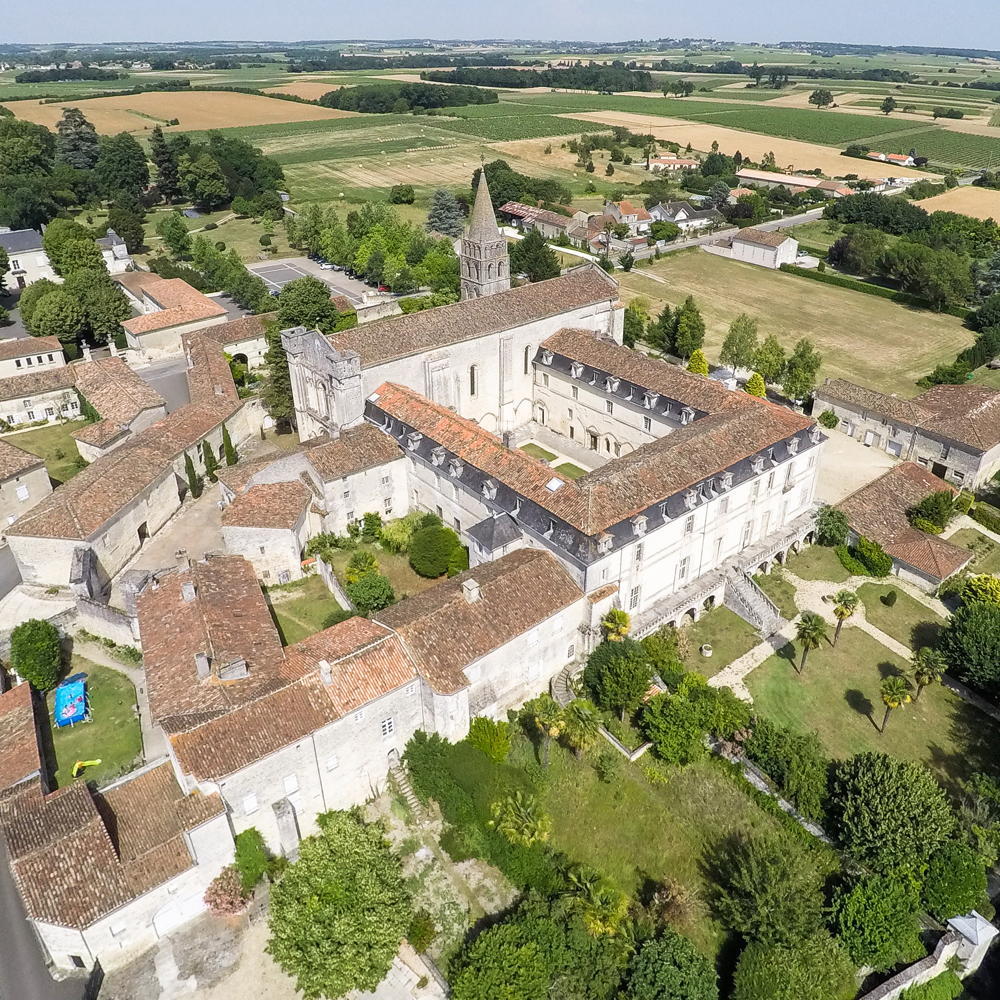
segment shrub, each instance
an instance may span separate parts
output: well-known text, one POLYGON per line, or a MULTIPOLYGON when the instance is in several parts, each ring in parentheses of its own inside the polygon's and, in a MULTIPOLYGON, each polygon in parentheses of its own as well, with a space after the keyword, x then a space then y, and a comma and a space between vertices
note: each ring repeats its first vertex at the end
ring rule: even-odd
POLYGON ((849 526, 847 518, 843 511, 829 505, 823 505, 816 515, 816 530, 818 543, 825 546, 840 546, 845 544, 848 536, 849 526))
POLYGON ((835 429, 839 424, 839 419, 833 410, 827 409, 820 414, 817 421, 824 427, 828 429, 835 429))
POLYGON ((409 549, 414 532, 416 531, 423 516, 420 512, 413 512, 403 517, 383 523, 380 535, 381 544, 390 551, 395 553, 404 552, 409 549))
POLYGON ((243 880, 235 865, 230 865, 223 869, 209 885, 204 896, 204 901, 213 914, 222 916, 235 914, 241 912, 247 904, 248 897, 243 888, 243 880))
POLYGON ((984 502, 980 501, 973 506, 970 512, 971 517, 979 523, 990 530, 1000 533, 1000 509, 992 506, 984 502))
POLYGON ((362 536, 365 541, 373 542, 379 540, 383 524, 381 516, 377 513, 373 512, 368 512, 363 515, 362 522, 362 536))
POLYGON ((977 852, 963 842, 952 841, 945 844, 931 856, 925 877, 922 892, 922 902, 928 912, 941 921, 967 913, 981 906, 986 899, 987 881, 983 862, 977 852))
POLYGON ((641 645, 627 637, 618 642, 603 642, 590 654, 584 673, 584 681, 598 706, 606 710, 621 712, 623 716, 635 711, 641 703, 652 678, 652 669, 641 645))
POLYGON ((816 821, 823 817, 827 793, 829 763, 817 733, 800 733, 765 718, 756 718, 753 723, 752 733, 743 746, 745 754, 769 776, 786 798, 790 800, 805 818, 816 821))
POLYGON ((898 593, 895 589, 891 589, 879 599, 887 607, 891 608, 896 604, 898 597, 898 593))
POLYGON ((469 567, 469 552, 467 547, 462 545, 458 545, 453 550, 449 559, 447 571, 448 577, 452 577, 468 569, 469 567))
POLYGON ((218 228, 218 224, 214 222, 207 222, 203 227, 203 231, 209 231, 214 230, 218 228))
POLYGON ((955 612, 942 632, 938 646, 944 654, 950 669, 962 680, 993 696, 1000 694, 1000 606, 988 602, 977 601, 966 603, 955 612))
POLYGON ((368 573, 377 573, 379 568, 376 558, 372 553, 365 550, 358 550, 352 554, 345 571, 345 581, 348 585, 356 583, 362 576, 368 573))
POLYGON ((386 577, 376 572, 368 572, 359 577, 355 582, 347 584, 345 588, 346 595, 357 610, 359 614, 366 616, 383 609, 394 603, 396 599, 392 585, 386 577))
POLYGON ((954 500, 954 508, 957 514, 968 514, 975 500, 974 493, 962 490, 954 500))
POLYGON ((487 717, 477 716, 471 722, 467 741, 479 750, 495 763, 503 763, 507 758, 511 749, 510 724, 505 721, 496 721, 487 717))
POLYGON ((49 622, 37 619, 30 619, 15 627, 11 634, 10 666, 16 673, 38 691, 46 691, 57 683, 61 670, 61 648, 59 631, 49 622))
POLYGON ((325 630, 355 616, 352 611, 348 609, 339 609, 326 616, 323 622, 323 629, 325 630))
POLYGON ((893 566, 892 558, 887 554, 879 543, 861 536, 858 540, 854 550, 854 555, 867 569, 868 574, 875 577, 883 577, 890 574, 893 566))
POLYGON ((962 590, 962 598, 965 603, 971 603, 977 601, 1000 605, 1000 577, 987 574, 969 576, 964 582, 962 590))
POLYGON ((415 199, 415 194, 413 186, 408 184, 397 184, 390 189, 389 196, 389 202, 392 204, 412 204, 415 199))
POLYGON ((900 996, 899 1000, 955 1000, 964 993, 964 984, 953 971, 947 970, 926 983, 905 990, 900 996))
POLYGON ((611 784, 617 780, 621 772, 621 755, 614 750, 609 748, 601 751, 595 763, 595 771, 599 780, 604 783, 611 784))
POLYGON ((856 965, 868 965, 879 970, 885 970, 899 963, 915 959, 921 955, 916 914, 919 903, 913 884, 902 878, 869 876, 839 887, 834 894, 832 904, 833 917, 837 935, 856 965))
POLYGON ((244 894, 249 894, 263 878, 267 872, 269 863, 268 854, 263 837, 256 828, 250 827, 235 836, 235 849, 234 866, 240 877, 244 894))
POLYGON ((437 578, 447 571, 455 548, 460 546, 458 537, 454 531, 439 524, 432 524, 421 528, 413 534, 410 545, 409 562, 415 572, 426 578, 437 578))
POLYGON ((835 552, 839 560, 846 570, 853 576, 857 575, 862 576, 868 575, 867 567, 854 555, 854 550, 845 545, 836 545, 835 552))
POLYGON ((419 953, 425 953, 437 935, 437 928, 433 919, 427 910, 421 909, 413 914, 407 933, 407 938, 412 948, 419 953))
POLYGON ((942 533, 943 529, 942 527, 922 517, 917 516, 912 518, 910 522, 913 527, 923 532, 936 535, 942 533))

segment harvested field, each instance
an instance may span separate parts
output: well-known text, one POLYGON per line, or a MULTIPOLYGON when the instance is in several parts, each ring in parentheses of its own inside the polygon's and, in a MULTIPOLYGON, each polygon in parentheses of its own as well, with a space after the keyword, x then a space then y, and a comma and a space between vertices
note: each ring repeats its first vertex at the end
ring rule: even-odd
POLYGON ((12 102, 8 108, 17 116, 54 129, 66 106, 79 106, 100 133, 109 134, 124 131, 141 131, 175 118, 179 119, 178 131, 353 117, 355 113, 240 93, 205 91, 172 91, 98 98, 77 104, 42 104, 28 101, 12 102))
MULTIPOLYGON (((626 127, 641 133, 653 133, 657 138, 677 142, 683 147, 690 142, 694 149, 708 151, 713 141, 718 141, 721 152, 731 155, 738 150, 745 156, 757 161, 769 152, 774 152, 778 165, 791 166, 798 170, 818 168, 832 177, 858 171, 858 161, 843 157, 833 147, 793 140, 777 138, 761 134, 674 118, 665 118, 652 121, 648 116, 624 112, 577 112, 570 115, 561 116, 626 127)), ((921 172, 888 164, 880 163, 872 167, 872 176, 929 176, 921 172)))
POLYGON ((824 359, 819 378, 846 378, 884 392, 912 398, 918 391, 915 381, 941 363, 952 361, 957 353, 972 343, 973 336, 956 317, 908 308, 881 298, 710 255, 698 249, 669 254, 652 268, 637 268, 619 277, 626 300, 639 296, 648 300, 657 315, 666 302, 676 307, 689 295, 693 295, 706 321, 705 349, 710 361, 716 361, 729 324, 743 311, 758 319, 761 338, 773 332, 788 351, 802 336, 811 340, 824 359))
POLYGON ((266 89, 268 93, 283 94, 288 94, 308 100, 317 100, 328 92, 338 89, 344 85, 310 81, 296 81, 296 82, 266 89))
POLYGON ((954 187, 945 193, 918 202, 919 206, 930 212, 937 211, 951 211, 982 219, 990 218, 1000 221, 1000 190, 995 190, 971 186, 954 187))

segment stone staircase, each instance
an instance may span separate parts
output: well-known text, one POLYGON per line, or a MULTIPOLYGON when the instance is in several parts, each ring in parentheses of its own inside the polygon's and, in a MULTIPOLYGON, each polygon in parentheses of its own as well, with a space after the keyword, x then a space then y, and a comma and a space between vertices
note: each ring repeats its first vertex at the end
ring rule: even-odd
POLYGON ((416 820, 420 821, 425 818, 424 807, 412 788, 405 765, 401 762, 397 763, 391 767, 389 772, 399 791, 410 809, 416 820))
POLYGON ((578 664, 570 664, 551 680, 551 693, 553 698, 560 706, 564 707, 570 703, 576 696, 574 692, 572 680, 579 668, 578 664))
POLYGON ((724 595, 725 605, 759 631, 763 638, 768 638, 780 630, 785 622, 778 608, 756 584, 748 574, 739 570, 734 570, 727 574, 724 595))

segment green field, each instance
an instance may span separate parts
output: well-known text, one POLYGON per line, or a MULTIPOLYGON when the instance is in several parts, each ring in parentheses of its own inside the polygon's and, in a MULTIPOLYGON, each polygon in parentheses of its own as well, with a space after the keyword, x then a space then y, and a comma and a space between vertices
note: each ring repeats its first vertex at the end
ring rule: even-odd
POLYGON ((589 121, 558 117, 554 115, 530 115, 452 120, 433 118, 434 127, 484 139, 490 142, 495 142, 569 135, 591 132, 610 131, 610 126, 589 121))
POLYGON ((931 161, 953 165, 995 169, 1000 167, 1000 132, 997 138, 948 130, 941 128, 929 128, 881 141, 881 147, 885 152, 906 153, 915 148, 919 155, 927 156, 931 161))
POLYGON ((292 645, 324 629, 326 621, 331 614, 340 610, 340 606, 332 596, 319 576, 313 575, 293 583, 267 589, 267 596, 284 646, 292 645))

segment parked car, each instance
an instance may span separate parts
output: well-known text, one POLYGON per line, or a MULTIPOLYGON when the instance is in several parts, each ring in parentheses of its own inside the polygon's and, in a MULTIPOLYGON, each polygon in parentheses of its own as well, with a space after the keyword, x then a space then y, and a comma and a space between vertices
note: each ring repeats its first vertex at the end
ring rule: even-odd
POLYGON ((336 266, 328 261, 324 261, 319 264, 321 270, 335 270, 336 266))
POLYGON ((389 286, 380 283, 378 286, 378 292, 389 292, 390 290, 389 286))
POLYGON ((340 272, 344 271, 344 266, 334 263, 331 266, 334 271, 340 272))

